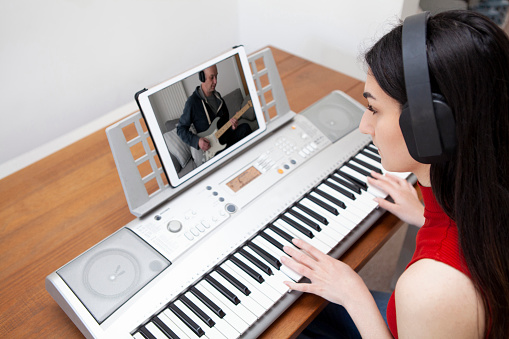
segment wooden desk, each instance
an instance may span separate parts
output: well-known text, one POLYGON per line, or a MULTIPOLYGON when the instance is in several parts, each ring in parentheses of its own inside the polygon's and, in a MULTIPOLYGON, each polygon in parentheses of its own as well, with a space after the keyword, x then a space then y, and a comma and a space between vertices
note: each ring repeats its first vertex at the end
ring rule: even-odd
MULTIPOLYGON (((134 219, 128 208, 104 130, 100 130, 85 138, 0 181, 0 336, 12 338, 81 338, 81 333, 45 290, 45 277, 134 219)), ((274 48, 273 52, 292 111, 299 112, 332 91, 338 89, 344 91, 363 104, 363 82, 274 48)), ((402 222, 387 212, 341 259, 358 271, 399 227, 402 222)), ((310 295, 304 295, 264 333, 264 337, 283 338, 294 336, 296 332, 304 328, 325 305, 323 299, 310 295)))

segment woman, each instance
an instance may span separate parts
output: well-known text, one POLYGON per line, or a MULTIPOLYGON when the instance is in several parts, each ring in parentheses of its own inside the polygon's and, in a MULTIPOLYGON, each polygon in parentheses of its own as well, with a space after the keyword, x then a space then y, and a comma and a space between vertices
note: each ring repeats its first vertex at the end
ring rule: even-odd
MULTIPOLYGON (((384 168, 389 171, 414 173, 418 178, 425 204, 424 217, 412 189, 393 177, 375 175, 369 183, 385 190, 393 197, 395 205, 381 200, 379 204, 410 223, 424 225, 418 232, 415 256, 400 278, 387 307, 388 329, 370 292, 362 280, 350 267, 322 253, 300 240, 294 240, 295 245, 305 251, 284 247, 291 259, 282 258, 283 263, 311 280, 311 284, 286 282, 290 289, 317 294, 345 308, 363 338, 377 337, 428 338, 505 338, 509 333, 509 41, 502 30, 486 18, 470 11, 449 11, 430 17, 427 22, 427 53, 432 92, 441 94, 451 108, 456 124, 455 130, 457 146, 451 160, 430 165, 417 162, 409 154, 399 123, 402 107, 407 101, 402 62, 402 27, 396 27, 372 47, 365 56, 369 68, 364 94, 369 104, 360 124, 360 131, 371 135, 379 150, 384 168)), ((330 337, 340 337, 342 333, 330 333, 330 337)))

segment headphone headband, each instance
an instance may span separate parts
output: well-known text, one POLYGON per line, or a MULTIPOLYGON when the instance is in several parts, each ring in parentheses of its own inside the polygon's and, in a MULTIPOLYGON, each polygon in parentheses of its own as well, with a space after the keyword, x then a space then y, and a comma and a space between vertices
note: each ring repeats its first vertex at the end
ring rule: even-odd
POLYGON ((425 12, 410 16, 405 19, 402 30, 402 47, 404 74, 410 118, 418 156, 423 158, 435 156, 442 153, 442 149, 438 127, 434 115, 433 101, 430 82, 426 49, 426 37, 427 21, 429 16, 429 12, 425 12))

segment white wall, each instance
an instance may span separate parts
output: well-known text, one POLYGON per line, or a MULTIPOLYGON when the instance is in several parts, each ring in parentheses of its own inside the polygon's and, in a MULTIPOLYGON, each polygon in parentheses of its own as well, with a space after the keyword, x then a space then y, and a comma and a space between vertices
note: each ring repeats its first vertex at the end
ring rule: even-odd
POLYGON ((0 2, 0 117, 0 178, 5 176, 95 131, 136 110, 133 94, 144 87, 152 86, 241 42, 249 53, 269 44, 359 78, 364 78, 362 69, 356 61, 358 54, 378 36, 377 30, 386 30, 386 20, 394 22, 401 13, 403 2, 417 2, 413 0, 312 1, 288 0, 192 0, 18 0, 0 2))
POLYGON ((358 59, 369 47, 400 20, 404 8, 404 16, 417 12, 418 0, 364 0, 350 1, 340 0, 336 1, 326 0, 260 0, 256 1, 239 1, 240 34, 242 38, 249 36, 249 48, 255 50, 269 44, 359 79, 365 80, 365 71, 362 63, 358 59))
MULTIPOLYGON (((30 158, 37 158, 73 140, 76 136, 65 134, 98 119, 122 106, 128 104, 118 115, 125 115, 136 110, 133 99, 136 91, 160 82, 238 43, 237 20, 237 2, 233 0, 192 0, 18 0, 0 2, 0 115, 0 164, 4 164, 4 173, 29 163, 24 157, 16 157, 30 151, 30 158)), ((81 134, 88 133, 82 129, 81 134)))

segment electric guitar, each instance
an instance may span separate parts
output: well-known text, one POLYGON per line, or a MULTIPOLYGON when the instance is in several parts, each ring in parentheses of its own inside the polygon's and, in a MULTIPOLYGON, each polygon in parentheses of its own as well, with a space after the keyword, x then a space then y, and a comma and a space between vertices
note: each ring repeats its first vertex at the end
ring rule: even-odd
MULTIPOLYGON (((210 126, 207 130, 197 134, 197 136, 206 138, 209 141, 210 147, 207 151, 204 151, 204 162, 210 160, 218 152, 226 148, 226 144, 220 144, 219 138, 231 127, 231 123, 229 119, 218 131, 217 124, 221 117, 216 117, 212 122, 210 126)), ((252 103, 250 99, 246 105, 239 110, 232 118, 239 119, 248 109, 252 107, 252 103)))

